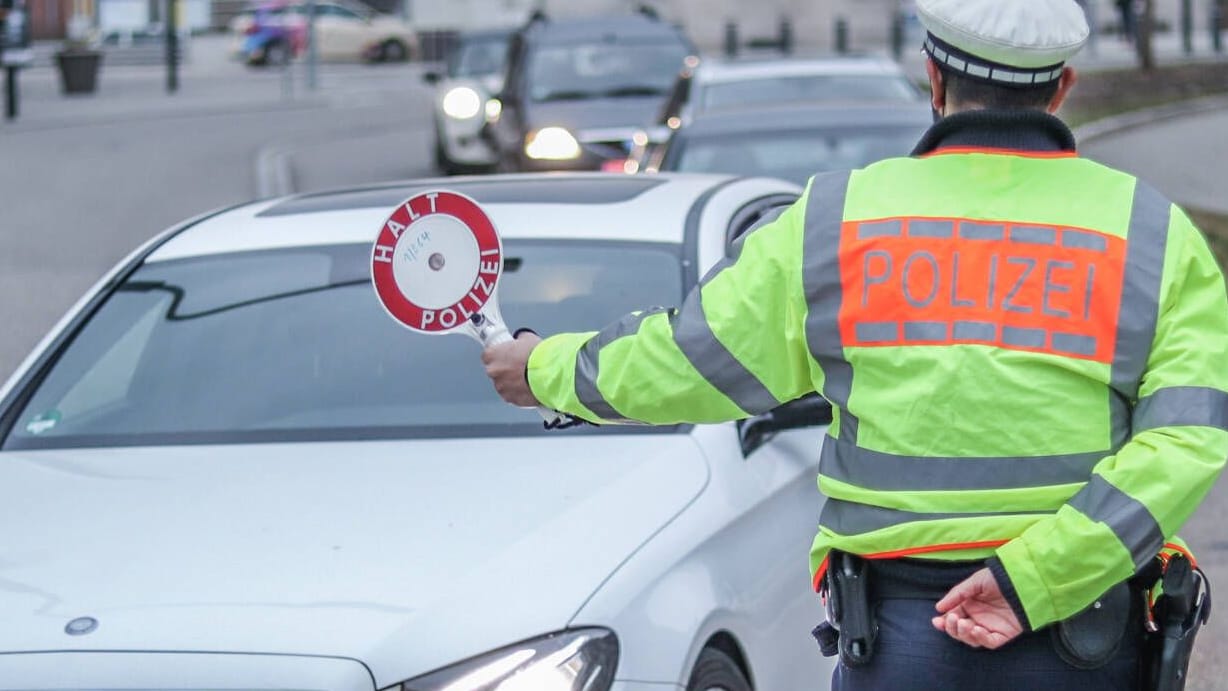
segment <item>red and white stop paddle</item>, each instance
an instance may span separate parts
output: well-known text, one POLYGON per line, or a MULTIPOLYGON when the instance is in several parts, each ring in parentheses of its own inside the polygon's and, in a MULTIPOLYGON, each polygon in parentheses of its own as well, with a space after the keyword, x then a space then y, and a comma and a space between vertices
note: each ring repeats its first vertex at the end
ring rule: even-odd
MULTIPOLYGON (((460 333, 472 337, 485 347, 513 340, 499 310, 497 289, 503 266, 503 250, 501 240, 491 220, 472 198, 455 192, 440 190, 420 193, 398 205, 380 229, 372 251, 371 271, 374 288, 381 303, 392 318, 413 331, 431 335, 460 333)), ((537 408, 549 428, 557 426, 565 419, 555 411, 537 408)))

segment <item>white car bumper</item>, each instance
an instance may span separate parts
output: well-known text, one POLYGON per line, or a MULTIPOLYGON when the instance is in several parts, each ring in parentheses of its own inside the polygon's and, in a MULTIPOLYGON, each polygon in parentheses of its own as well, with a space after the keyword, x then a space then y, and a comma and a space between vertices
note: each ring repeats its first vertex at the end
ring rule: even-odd
POLYGON ((145 689, 164 691, 210 688, 255 691, 278 689, 300 689, 304 691, 374 691, 374 684, 369 671, 360 663, 350 659, 277 655, 93 652, 48 652, 0 655, 0 691, 41 691, 145 689))

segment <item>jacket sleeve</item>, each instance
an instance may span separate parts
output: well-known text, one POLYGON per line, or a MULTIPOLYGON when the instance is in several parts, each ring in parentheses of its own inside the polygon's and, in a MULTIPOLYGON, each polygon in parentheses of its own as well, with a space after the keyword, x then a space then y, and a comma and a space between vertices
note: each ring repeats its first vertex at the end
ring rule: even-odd
POLYGON ((1133 408, 1131 439, 1114 455, 1105 458, 1095 467, 1091 480, 1051 517, 1037 523, 996 552, 1033 630, 1081 611, 1114 584, 1127 578, 1159 552, 1200 504, 1228 460, 1228 304, 1223 277, 1201 234, 1180 210, 1172 208, 1155 336, 1133 408))
POLYGON ((542 405, 598 423, 635 422, 654 424, 704 423, 734 420, 761 413, 813 390, 804 331, 805 306, 800 271, 806 194, 773 221, 753 229, 735 243, 731 257, 717 264, 688 295, 680 308, 657 308, 631 314, 597 332, 560 334, 543 340, 532 352, 526 372, 530 387, 542 405))

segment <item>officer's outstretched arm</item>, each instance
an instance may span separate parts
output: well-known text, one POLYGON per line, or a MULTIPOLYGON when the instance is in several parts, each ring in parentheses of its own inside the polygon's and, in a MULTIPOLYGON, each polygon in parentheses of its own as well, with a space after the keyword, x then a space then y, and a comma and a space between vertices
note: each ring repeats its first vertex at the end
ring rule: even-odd
POLYGON ((1196 509, 1223 468, 1228 457, 1228 307, 1224 279, 1203 238, 1182 212, 1174 207, 1169 231, 1156 334, 1134 408, 1131 440, 1116 454, 1099 462, 1089 483, 1051 518, 1038 523, 999 549, 998 555, 1033 629, 1080 611, 1111 585, 1125 579, 1154 556, 1196 509))
POLYGON ((546 339, 533 350, 526 375, 534 395, 544 406, 596 422, 641 422, 653 424, 700 423, 734 420, 770 410, 813 389, 804 334, 805 304, 800 273, 805 195, 775 220, 749 232, 736 244, 732 257, 713 268, 678 308, 659 308, 633 313, 597 332, 562 334, 546 339))

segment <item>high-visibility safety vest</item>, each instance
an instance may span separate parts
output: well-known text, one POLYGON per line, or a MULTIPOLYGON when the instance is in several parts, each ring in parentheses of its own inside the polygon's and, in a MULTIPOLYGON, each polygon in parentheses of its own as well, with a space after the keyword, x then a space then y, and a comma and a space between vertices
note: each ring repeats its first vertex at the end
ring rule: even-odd
POLYGON ((890 159, 856 171, 813 177, 804 195, 777 219, 752 231, 734 247, 734 257, 711 270, 679 309, 636 313, 597 333, 563 334, 544 340, 532 353, 527 372, 531 389, 544 405, 595 421, 716 422, 761 413, 814 390, 830 400, 836 413, 820 457, 819 488, 827 497, 811 552, 811 576, 819 575, 831 548, 873 557, 1000 559, 1032 628, 1067 618, 1157 555, 1199 504, 1228 459, 1228 305, 1223 278, 1201 234, 1178 208, 1136 178, 1067 153, 947 149, 924 157, 890 159))

